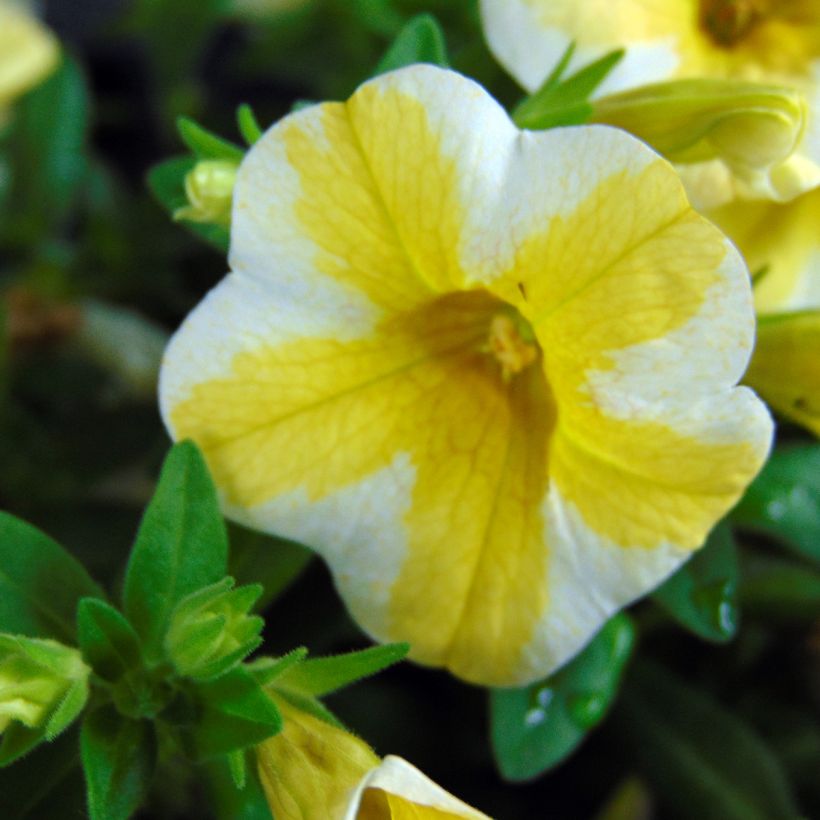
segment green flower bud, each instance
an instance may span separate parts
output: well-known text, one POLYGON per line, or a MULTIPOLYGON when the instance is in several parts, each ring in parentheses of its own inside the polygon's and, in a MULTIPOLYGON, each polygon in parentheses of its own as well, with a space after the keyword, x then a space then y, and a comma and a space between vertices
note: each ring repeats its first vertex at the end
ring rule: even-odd
POLYGON ((234 579, 226 577, 219 582, 195 592, 180 601, 172 613, 170 625, 165 640, 166 653, 180 675, 196 678, 208 678, 221 675, 240 662, 263 642, 259 636, 264 623, 262 619, 247 614, 263 591, 260 584, 234 588, 234 579))
POLYGON ((34 639, 11 635, 0 635, 0 732, 5 732, 13 721, 31 729, 44 728, 46 736, 53 737, 65 728, 77 715, 87 699, 90 669, 83 661, 79 650, 65 646, 55 641, 34 639))
POLYGON ((185 177, 185 190, 189 205, 176 210, 173 218, 177 220, 184 219, 196 222, 217 224, 226 226, 230 225, 232 198, 238 167, 238 163, 228 160, 200 160, 185 177))
POLYGON ((747 173, 775 168, 790 159, 802 137, 806 120, 806 104, 802 95, 793 89, 732 80, 691 79, 648 85, 634 90, 606 97, 594 102, 593 121, 622 128, 638 136, 675 163, 691 163, 721 159, 735 171, 747 173))

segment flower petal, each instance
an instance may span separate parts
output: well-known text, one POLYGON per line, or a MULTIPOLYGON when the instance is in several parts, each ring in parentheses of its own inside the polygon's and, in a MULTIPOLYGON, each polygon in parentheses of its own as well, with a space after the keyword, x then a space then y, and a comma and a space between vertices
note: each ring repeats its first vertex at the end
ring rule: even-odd
POLYGON ((396 756, 387 756, 379 767, 368 774, 359 785, 343 820, 449 820, 490 820, 487 816, 459 800, 443 789, 406 761, 396 756))

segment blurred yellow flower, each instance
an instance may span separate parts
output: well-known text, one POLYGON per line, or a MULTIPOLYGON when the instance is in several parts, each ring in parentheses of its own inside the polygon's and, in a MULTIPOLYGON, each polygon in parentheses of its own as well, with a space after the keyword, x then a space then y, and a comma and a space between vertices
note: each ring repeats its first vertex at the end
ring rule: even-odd
MULTIPOLYGON (((740 194, 786 201, 820 184, 820 5, 814 0, 666 0, 650 4, 642 0, 481 0, 485 34, 496 57, 527 90, 536 90, 572 41, 577 45, 569 70, 623 46, 627 53, 597 91, 600 96, 611 94, 666 80, 690 78, 727 78, 788 87, 805 95, 808 117, 805 131, 795 152, 768 176, 740 194)), ((711 205, 724 204, 736 192, 731 175, 713 159, 724 178, 720 191, 710 171, 711 205)), ((702 181, 698 175, 690 183, 696 190, 702 181)))
POLYGON ((759 317, 758 337, 753 358, 745 380, 779 413, 820 435, 820 189, 816 189, 787 204, 738 202, 715 211, 709 215, 738 245, 756 279, 754 294, 759 317))
POLYGON ((32 16, 26 13, 20 5, 9 0, 0 0, 0 120, 4 115, 6 109, 22 94, 43 80, 57 64, 59 53, 58 43, 52 34, 32 16))
POLYGON ((260 779, 273 815, 278 820, 426 820, 489 820, 486 816, 455 798, 401 758, 390 756, 381 761, 366 743, 348 732, 293 707, 284 699, 275 697, 284 719, 283 731, 256 747, 256 756, 260 779))
POLYGON ((308 543, 327 559, 341 593, 359 623, 376 639, 409 641, 413 658, 481 684, 518 685, 547 675, 577 652, 613 613, 660 582, 702 544, 712 525, 733 505, 766 456, 772 428, 767 412, 751 391, 734 386, 747 367, 755 325, 747 271, 733 246, 690 206, 672 166, 627 133, 603 126, 520 133, 486 91, 457 73, 415 65, 366 83, 345 103, 320 104, 287 117, 255 144, 240 167, 234 197, 230 274, 187 319, 167 349, 159 385, 163 416, 174 438, 193 438, 205 452, 228 513, 242 523, 308 543))

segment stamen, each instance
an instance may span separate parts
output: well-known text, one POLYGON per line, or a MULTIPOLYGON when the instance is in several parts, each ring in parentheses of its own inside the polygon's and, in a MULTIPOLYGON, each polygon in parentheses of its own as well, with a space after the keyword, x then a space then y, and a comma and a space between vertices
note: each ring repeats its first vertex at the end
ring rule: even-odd
POLYGON ((536 360, 538 355, 538 349, 531 332, 523 319, 517 320, 507 312, 496 315, 491 319, 488 342, 485 350, 493 355, 501 367, 503 381, 507 382, 515 375, 522 371, 536 360))

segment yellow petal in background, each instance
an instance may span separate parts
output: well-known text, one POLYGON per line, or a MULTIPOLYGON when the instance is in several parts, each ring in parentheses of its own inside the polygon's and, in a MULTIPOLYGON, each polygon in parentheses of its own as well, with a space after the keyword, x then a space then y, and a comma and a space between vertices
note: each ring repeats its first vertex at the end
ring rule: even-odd
POLYGON ((749 269, 756 280, 754 291, 756 308, 760 314, 820 307, 820 188, 785 204, 766 202, 737 202, 708 213, 709 217, 733 240, 745 257, 749 269))
POLYGON ((773 409, 788 419, 807 428, 820 437, 820 310, 767 315, 760 318, 758 326, 758 337, 754 355, 745 379, 773 409))
POLYGON ((229 514, 244 523, 310 544, 325 557, 351 613, 375 639, 410 641, 411 657, 480 684, 511 685, 541 678, 573 656, 614 611, 653 587, 682 562, 741 493, 764 459, 772 430, 763 405, 738 383, 752 347, 753 319, 749 278, 736 251, 712 225, 692 211, 674 169, 632 136, 605 126, 520 133, 482 88, 452 72, 416 65, 370 81, 347 102, 312 107, 285 119, 256 143, 239 169, 235 193, 230 274, 189 317, 167 350, 160 387, 163 416, 175 438, 191 437, 203 448, 229 514))
MULTIPOLYGON (((626 48, 625 56, 596 91, 598 98, 669 80, 730 80, 784 87, 806 100, 806 122, 800 138, 787 155, 783 151, 794 138, 793 115, 768 109, 768 125, 757 112, 744 124, 742 111, 728 121, 711 122, 708 146, 718 154, 717 167, 688 166, 685 174, 699 207, 717 207, 736 197, 785 201, 820 185, 820 8, 814 0, 797 0, 787 3, 746 0, 672 0, 652 3, 633 0, 481 0, 484 31, 494 55, 527 90, 534 91, 544 81, 571 43, 576 45, 569 72, 616 49, 626 48), (768 161, 774 147, 781 158, 776 164, 768 161)), ((641 92, 634 98, 615 102, 615 110, 602 115, 604 121, 625 127, 650 141, 661 140, 675 153, 680 147, 668 142, 672 135, 657 128, 665 115, 658 109, 619 110, 622 104, 639 105, 641 92)), ((675 161, 696 162, 697 153, 675 161)), ((669 103, 660 97, 657 105, 665 108, 669 103)), ((681 133, 688 139, 692 132, 684 127, 681 133)))
POLYGON ((19 96, 43 80, 56 66, 59 54, 59 46, 52 33, 17 5, 7 0, 0 0, 0 110, 8 106, 19 96))

